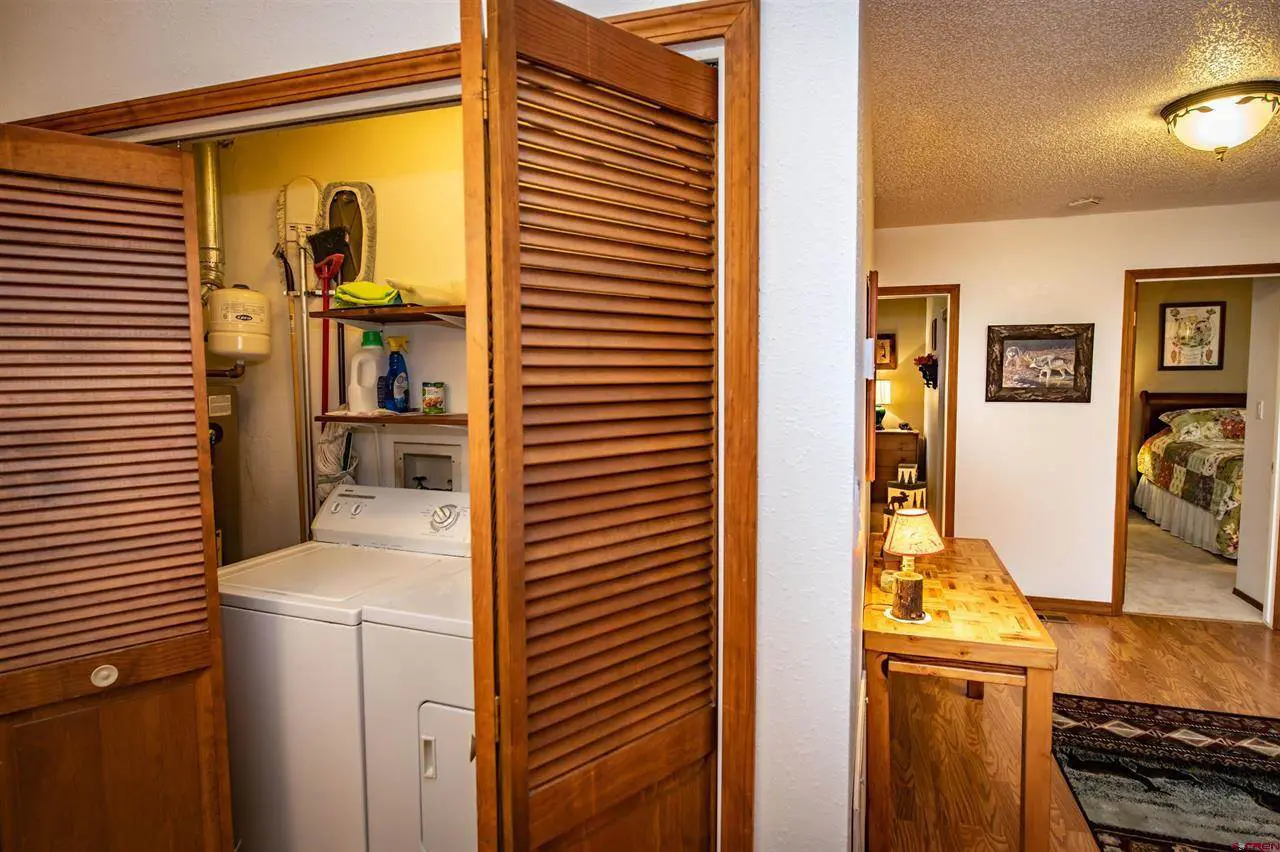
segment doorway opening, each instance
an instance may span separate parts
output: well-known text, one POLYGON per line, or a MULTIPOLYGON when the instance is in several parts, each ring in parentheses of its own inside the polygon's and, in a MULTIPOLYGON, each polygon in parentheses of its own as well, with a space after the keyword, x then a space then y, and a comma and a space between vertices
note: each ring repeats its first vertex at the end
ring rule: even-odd
POLYGON ((1137 271, 1126 274, 1125 333, 1121 366, 1121 409, 1118 458, 1113 613, 1147 614, 1261 623, 1269 619, 1275 584, 1277 495, 1273 467, 1279 436, 1275 422, 1280 348, 1280 264, 1248 267, 1137 271))
POLYGON ((876 309, 876 429, 874 475, 871 484, 872 530, 883 532, 888 516, 899 508, 927 508, 937 528, 945 535, 954 535, 955 495, 956 371, 958 363, 959 285, 879 287, 876 309))

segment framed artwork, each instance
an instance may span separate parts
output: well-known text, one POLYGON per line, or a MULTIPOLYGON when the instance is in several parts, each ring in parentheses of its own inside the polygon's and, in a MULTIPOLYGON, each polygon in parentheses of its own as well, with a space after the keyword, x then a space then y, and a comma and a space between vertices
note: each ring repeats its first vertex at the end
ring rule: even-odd
POLYGON ((897 355, 896 334, 887 333, 885 334, 877 334, 875 346, 875 369, 897 369, 897 355))
POLYGON ((1164 303, 1160 305, 1159 356, 1158 369, 1162 371, 1187 370, 1222 370, 1224 365, 1226 301, 1206 302, 1164 303))
POLYGON ((988 327, 986 401, 1090 403, 1094 324, 1061 324, 1057 325, 1004 325, 988 327))

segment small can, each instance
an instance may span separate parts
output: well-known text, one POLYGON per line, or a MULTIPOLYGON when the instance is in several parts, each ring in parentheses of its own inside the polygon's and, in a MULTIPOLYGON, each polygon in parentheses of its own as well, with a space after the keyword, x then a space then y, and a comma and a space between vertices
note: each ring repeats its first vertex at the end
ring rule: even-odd
POLYGON ((446 414, 446 383, 437 381, 422 383, 422 404, 421 409, 423 414, 446 414))

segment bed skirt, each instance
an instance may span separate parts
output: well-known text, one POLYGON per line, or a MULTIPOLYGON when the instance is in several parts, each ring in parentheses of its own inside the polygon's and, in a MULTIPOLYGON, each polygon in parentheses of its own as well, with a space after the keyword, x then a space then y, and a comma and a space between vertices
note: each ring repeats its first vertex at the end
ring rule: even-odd
POLYGON ((1209 511, 1186 501, 1155 485, 1144 474, 1139 479, 1133 502, 1151 520, 1159 525, 1162 529, 1195 546, 1218 555, 1223 555, 1217 545, 1218 523, 1209 511))

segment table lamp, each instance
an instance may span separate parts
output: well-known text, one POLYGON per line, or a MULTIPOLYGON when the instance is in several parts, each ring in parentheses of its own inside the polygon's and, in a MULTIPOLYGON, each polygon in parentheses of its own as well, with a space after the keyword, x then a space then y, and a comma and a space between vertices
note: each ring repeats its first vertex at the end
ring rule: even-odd
POLYGON ((894 587, 894 601, 891 611, 895 618, 906 621, 927 620, 922 606, 923 594, 923 577, 915 571, 915 557, 943 551, 943 542, 926 510, 921 508, 898 509, 884 543, 884 553, 903 557, 899 571, 893 575, 894 587))
POLYGON ((915 571, 915 556, 934 554, 943 550, 943 542, 927 511, 922 508, 904 508, 897 511, 884 543, 884 551, 888 554, 902 557, 901 571, 915 571))
POLYGON ((875 385, 875 423, 877 431, 883 429, 883 421, 886 415, 887 411, 885 407, 892 402, 891 389, 891 382, 887 380, 876 380, 875 385))

